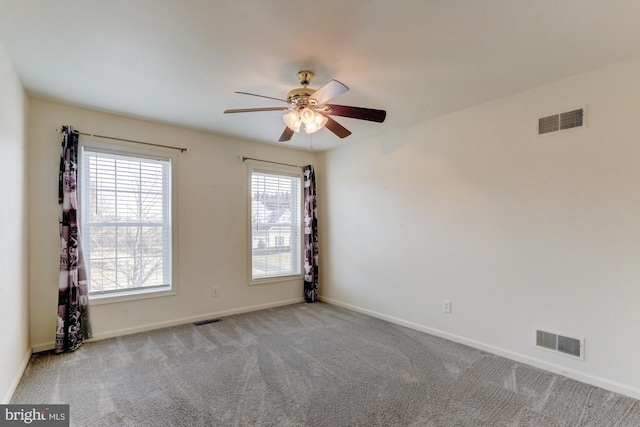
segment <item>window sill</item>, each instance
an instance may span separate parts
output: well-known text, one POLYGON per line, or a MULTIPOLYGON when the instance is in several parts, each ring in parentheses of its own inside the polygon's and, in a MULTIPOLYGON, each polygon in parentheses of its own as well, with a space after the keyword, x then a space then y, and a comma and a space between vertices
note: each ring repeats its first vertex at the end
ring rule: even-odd
POLYGON ((287 282, 299 280, 303 278, 303 275, 291 275, 289 276, 285 276, 271 277, 259 279, 253 279, 248 283, 250 286, 257 285, 282 282, 287 282))
POLYGON ((134 292, 128 292, 114 293, 99 295, 89 295, 89 301, 90 305, 99 305, 146 299, 169 296, 177 295, 177 291, 174 289, 169 290, 143 290, 134 292))

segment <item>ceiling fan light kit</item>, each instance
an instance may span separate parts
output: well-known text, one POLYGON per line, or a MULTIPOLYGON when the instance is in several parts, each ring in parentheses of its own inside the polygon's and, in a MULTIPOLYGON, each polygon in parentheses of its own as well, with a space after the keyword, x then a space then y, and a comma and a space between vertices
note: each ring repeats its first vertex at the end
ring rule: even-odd
POLYGON ((315 112, 309 108, 305 107, 300 110, 293 110, 283 115, 283 120, 287 127, 297 133, 299 132, 302 125, 304 124, 304 131, 307 133, 314 133, 321 129, 326 125, 328 118, 319 113, 315 112))
POLYGON ((286 127, 278 141, 282 142, 289 141, 294 133, 300 132, 301 128, 307 133, 314 133, 326 126, 331 131, 340 138, 348 137, 352 133, 328 116, 334 115, 382 123, 386 117, 386 111, 366 108, 325 104, 330 100, 348 91, 348 87, 335 80, 331 80, 317 90, 312 89, 307 87, 314 77, 313 72, 306 70, 298 72, 297 76, 303 87, 294 89, 288 92, 286 100, 244 92, 235 92, 242 94, 272 99, 288 103, 290 107, 273 107, 224 110, 224 113, 233 113, 289 110, 282 116, 286 127))

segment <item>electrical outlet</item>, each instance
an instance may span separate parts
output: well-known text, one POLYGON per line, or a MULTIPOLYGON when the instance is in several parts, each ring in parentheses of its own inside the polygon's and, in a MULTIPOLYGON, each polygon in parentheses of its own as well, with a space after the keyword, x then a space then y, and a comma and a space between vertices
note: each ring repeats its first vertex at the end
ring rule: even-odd
POLYGON ((216 287, 212 287, 211 292, 212 297, 217 297, 218 295, 218 288, 216 287))
POLYGON ((446 313, 451 313, 452 311, 451 301, 449 300, 443 300, 443 312, 446 313))

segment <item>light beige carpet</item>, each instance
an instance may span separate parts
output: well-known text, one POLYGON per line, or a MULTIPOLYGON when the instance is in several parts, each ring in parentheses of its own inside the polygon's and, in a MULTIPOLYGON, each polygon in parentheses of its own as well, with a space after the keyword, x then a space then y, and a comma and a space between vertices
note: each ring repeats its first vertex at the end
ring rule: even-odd
POLYGON ((229 317, 219 322, 199 326, 187 325, 85 344, 74 353, 59 355, 44 353, 33 355, 11 403, 70 403, 72 425, 81 426, 570 426, 640 426, 640 401, 629 398, 435 337, 323 303, 300 304, 229 317))

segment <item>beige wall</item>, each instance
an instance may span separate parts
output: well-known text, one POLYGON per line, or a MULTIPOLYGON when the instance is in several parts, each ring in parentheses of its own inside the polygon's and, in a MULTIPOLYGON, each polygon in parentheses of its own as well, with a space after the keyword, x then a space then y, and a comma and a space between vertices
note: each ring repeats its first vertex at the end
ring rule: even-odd
POLYGON ((178 156, 178 295, 143 300, 91 306, 94 337, 101 338, 294 302, 302 300, 302 280, 248 286, 248 262, 247 169, 240 157, 245 156, 300 165, 313 164, 317 154, 246 141, 38 100, 32 100, 30 112, 30 195, 32 322, 31 326, 32 344, 36 351, 51 348, 54 342, 57 289, 58 251, 57 174, 60 138, 55 129, 64 124, 73 125, 78 131, 163 144, 189 147, 190 151, 178 156), (211 289, 218 287, 218 297, 212 297, 211 289))
POLYGON ((0 324, 2 328, 0 359, 0 403, 8 403, 30 356, 29 324, 28 251, 27 197, 27 121, 28 101, 4 48, 0 44, 0 169, 4 175, 2 198, 2 209, 0 209, 0 268, 2 275, 0 282, 0 324))
POLYGON ((640 304, 640 80, 640 58, 621 63, 472 108, 322 154, 320 161, 320 216, 329 220, 321 230, 321 296, 327 301, 340 304, 640 398, 640 304), (536 327, 587 339, 584 361, 534 348, 532 331, 536 327), (537 118, 587 105, 588 127, 544 136, 536 136, 537 118), (443 314, 443 299, 452 300, 452 314, 443 314))

